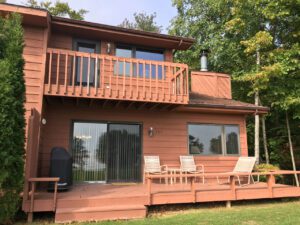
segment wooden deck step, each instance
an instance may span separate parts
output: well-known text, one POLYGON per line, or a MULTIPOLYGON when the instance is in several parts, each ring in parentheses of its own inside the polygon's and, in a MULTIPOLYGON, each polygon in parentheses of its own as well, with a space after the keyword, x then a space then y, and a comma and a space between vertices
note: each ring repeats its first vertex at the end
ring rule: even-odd
POLYGON ((148 200, 147 196, 132 196, 128 197, 116 197, 96 198, 86 198, 62 199, 58 199, 57 206, 57 208, 61 209, 66 208, 76 208, 95 207, 116 206, 127 205, 125 206, 132 205, 147 205, 148 201, 148 200))
POLYGON ((58 223, 81 222, 84 221, 93 221, 110 220, 127 219, 131 219, 142 218, 146 217, 147 211, 147 207, 143 205, 120 205, 122 206, 117 206, 95 207, 73 208, 57 208, 55 216, 55 222, 58 223))

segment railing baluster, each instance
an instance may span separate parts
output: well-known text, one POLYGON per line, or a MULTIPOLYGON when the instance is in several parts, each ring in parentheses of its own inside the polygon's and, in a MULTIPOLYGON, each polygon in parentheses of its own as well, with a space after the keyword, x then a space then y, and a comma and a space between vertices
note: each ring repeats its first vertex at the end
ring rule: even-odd
POLYGON ((119 97, 119 76, 120 76, 119 72, 121 72, 120 69, 120 63, 118 59, 117 60, 117 71, 118 69, 116 76, 116 85, 117 97, 119 97))
POLYGON ((73 58, 73 63, 72 78, 72 93, 74 96, 75 88, 75 80, 76 66, 76 56, 77 58, 76 53, 74 53, 73 58))
MULTIPOLYGON (((102 96, 106 95, 105 94, 105 74, 106 76, 105 69, 105 56, 103 56, 102 59, 102 73, 100 73, 100 78, 101 86, 100 89, 101 87, 100 91, 102 88, 102 96)), ((110 60, 110 68, 112 68, 112 60, 110 60)), ((109 76, 109 82, 111 82, 111 76, 109 76)), ((107 74, 109 75, 110 73, 108 72, 107 74)), ((109 85, 111 85, 110 83, 109 85)))
POLYGON ((137 67, 136 72, 137 70, 136 80, 137 78, 136 83, 136 90, 137 88, 136 95, 137 93, 136 99, 139 99, 139 61, 137 61, 137 67))
MULTIPOLYGON (((179 76, 180 76, 180 92, 181 100, 183 103, 183 94, 184 96, 183 91, 183 72, 181 72, 179 76)), ((181 68, 180 69, 181 71, 181 68)))
POLYGON ((159 96, 158 83, 158 62, 156 65, 156 72, 155 70, 156 74, 156 96, 157 102, 159 100, 159 96))
POLYGON ((131 58, 129 64, 130 62, 130 85, 129 90, 130 94, 130 98, 132 98, 132 84, 133 70, 133 63, 131 58))
POLYGON ((67 92, 67 81, 68 67, 68 53, 66 53, 65 59, 66 57, 65 61, 66 59, 65 64, 65 77, 64 81, 65 89, 64 93, 66 96, 67 92))
POLYGON ((169 66, 168 71, 169 77, 168 75, 169 87, 169 101, 171 101, 172 95, 172 85, 173 79, 171 75, 171 66, 169 66))
POLYGON ((143 61, 143 87, 144 99, 146 99, 146 91, 145 88, 146 90, 145 84, 146 86, 145 81, 146 71, 145 64, 146 66, 145 61, 143 61))
POLYGON ((150 61, 149 66, 150 64, 149 72, 150 86, 149 84, 150 88, 150 92, 149 90, 150 96, 150 100, 152 100, 152 65, 150 61))
POLYGON ((48 93, 50 93, 51 82, 52 74, 52 54, 53 54, 52 50, 48 53, 50 53, 49 60, 49 67, 48 82, 48 93))
POLYGON ((58 54, 57 57, 57 69, 56 73, 57 71, 56 76, 56 94, 58 94, 59 88, 59 79, 60 65, 60 52, 56 53, 58 54))
POLYGON ((96 56, 95 61, 94 77, 94 85, 95 83, 94 87, 95 91, 94 89, 95 96, 97 96, 98 80, 98 56, 96 56))
POLYGON ((89 88, 90 90, 90 68, 91 54, 89 58, 88 56, 88 63, 87 78, 87 94, 88 96, 90 92, 89 88))
POLYGON ((165 67, 166 66, 162 65, 162 79, 163 93, 163 101, 165 101, 165 93, 166 89, 165 91, 166 86, 165 67))
MULTIPOLYGON (((112 85, 111 87, 112 83, 112 77, 114 73, 113 62, 112 58, 111 60, 110 58, 110 66, 109 77, 109 81, 110 95, 109 95, 111 98, 112 94, 112 85)), ((107 87, 103 87, 104 89, 107 87)), ((117 71, 116 73, 118 73, 117 71)), ((118 68, 117 69, 118 71, 118 68)), ((116 75, 117 77, 117 74, 116 75)))
POLYGON ((82 95, 82 89, 83 75, 83 59, 84 59, 82 55, 80 58, 80 95, 82 95))
POLYGON ((123 67, 123 98, 125 98, 125 84, 126 80, 125 82, 126 74, 126 61, 124 58, 124 60, 123 64, 124 62, 123 67))

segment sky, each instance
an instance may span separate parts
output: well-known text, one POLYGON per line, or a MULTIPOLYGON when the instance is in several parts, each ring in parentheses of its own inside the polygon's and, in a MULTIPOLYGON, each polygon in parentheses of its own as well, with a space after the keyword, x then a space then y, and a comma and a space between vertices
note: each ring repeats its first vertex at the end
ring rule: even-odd
MULTIPOLYGON (((163 26, 163 33, 167 33, 167 28, 170 24, 170 20, 176 15, 176 8, 172 6, 171 0, 69 0, 69 4, 72 8, 77 10, 82 8, 90 11, 86 14, 85 19, 87 21, 101 23, 111 25, 118 25, 126 18, 133 22, 133 14, 136 12, 145 12, 149 14, 156 12, 157 16, 156 19, 156 23, 161 26, 163 26)), ((24 5, 27 0, 7 0, 8 3, 15 4, 24 5)), ((61 0, 66 2, 67 0, 61 0)), ((55 2, 55 0, 52 1, 55 2)))

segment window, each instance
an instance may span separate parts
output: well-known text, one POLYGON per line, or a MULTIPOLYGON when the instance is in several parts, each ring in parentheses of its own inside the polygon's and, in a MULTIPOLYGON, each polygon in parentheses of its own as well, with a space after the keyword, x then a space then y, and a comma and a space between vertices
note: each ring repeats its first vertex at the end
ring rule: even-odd
MULTIPOLYGON (((80 85, 80 76, 82 72, 82 75, 81 82, 83 86, 86 86, 89 80, 89 85, 93 85, 94 84, 95 76, 95 64, 96 62, 94 58, 90 58, 90 73, 88 76, 88 57, 76 57, 76 76, 75 81, 77 85, 80 85), (81 59, 82 61, 82 69, 81 66, 81 59)), ((83 40, 74 40, 73 48, 76 51, 88 53, 99 53, 99 43, 91 41, 83 40)))
MULTIPOLYGON (((119 62, 119 65, 115 64, 115 69, 114 67, 115 74, 121 75, 125 74, 126 76, 130 76, 130 70, 132 70, 132 75, 136 77, 137 75, 142 78, 145 74, 145 78, 150 78, 150 73, 152 79, 156 79, 156 76, 159 80, 164 78, 164 71, 162 66, 160 65, 154 65, 138 63, 132 63, 132 68, 130 68, 131 64, 129 62, 125 62, 125 66, 123 62, 119 62)), ((118 45, 116 49, 116 56, 120 57, 129 58, 134 58, 146 60, 157 61, 164 61, 164 51, 162 50, 150 49, 128 46, 122 45, 118 45)))
POLYGON ((226 125, 204 124, 188 124, 189 154, 208 155, 235 155, 239 154, 240 150, 239 139, 239 125, 226 125))

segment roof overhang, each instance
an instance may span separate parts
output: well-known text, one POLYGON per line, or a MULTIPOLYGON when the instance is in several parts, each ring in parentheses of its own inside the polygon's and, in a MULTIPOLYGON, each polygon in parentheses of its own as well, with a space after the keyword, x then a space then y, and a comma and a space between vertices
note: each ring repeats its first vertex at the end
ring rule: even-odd
POLYGON ((16 12, 22 14, 24 24, 29 25, 47 27, 51 23, 51 29, 57 32, 68 33, 74 36, 77 36, 81 38, 88 38, 99 39, 107 41, 112 41, 121 43, 125 43, 159 48, 170 49, 185 50, 191 47, 194 43, 196 39, 173 36, 169 35, 124 28, 120 27, 101 24, 84 21, 52 16, 51 16, 47 10, 28 7, 4 3, 5 4, 0 4, 0 14, 6 14, 16 12))
POLYGON ((185 50, 191 47, 195 40, 190 38, 186 38, 167 35, 130 29, 120 27, 101 24, 84 21, 76 20, 52 16, 52 30, 60 32, 69 33, 73 35, 77 35, 81 37, 91 37, 99 39, 124 43, 161 48, 172 49, 185 50))
POLYGON ((6 4, 0 4, 0 15, 5 16, 8 14, 13 13, 18 13, 22 15, 22 23, 26 25, 29 25, 41 27, 47 27, 49 23, 50 19, 50 15, 49 15, 48 11, 41 9, 35 9, 33 8, 16 5, 9 4, 5 3, 6 4))

